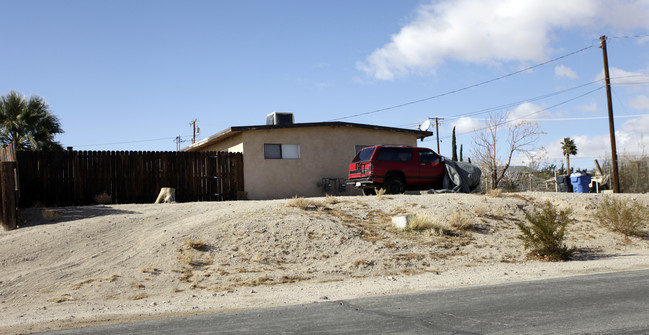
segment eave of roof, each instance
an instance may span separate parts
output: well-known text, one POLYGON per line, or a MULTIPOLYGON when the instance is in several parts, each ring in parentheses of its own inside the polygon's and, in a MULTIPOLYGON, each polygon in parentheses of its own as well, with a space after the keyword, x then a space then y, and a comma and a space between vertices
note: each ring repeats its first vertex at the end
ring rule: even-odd
POLYGON ((421 139, 433 135, 433 132, 400 128, 353 123, 343 122, 314 122, 312 123, 298 123, 283 125, 264 125, 242 126, 236 126, 228 128, 222 131, 182 149, 184 151, 191 151, 199 149, 216 141, 221 141, 244 131, 259 130, 288 129, 293 128, 322 127, 350 127, 389 131, 407 133, 417 135, 417 139, 421 139))

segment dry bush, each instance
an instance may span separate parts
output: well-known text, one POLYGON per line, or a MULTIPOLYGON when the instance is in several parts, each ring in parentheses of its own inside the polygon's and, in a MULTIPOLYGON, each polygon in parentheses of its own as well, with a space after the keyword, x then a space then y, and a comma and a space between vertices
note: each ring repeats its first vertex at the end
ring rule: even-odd
POLYGON ((96 195, 94 198, 95 202, 98 204, 111 204, 112 202, 112 196, 106 192, 105 191, 101 193, 96 195))
POLYGON ((43 209, 41 212, 43 218, 51 222, 55 222, 59 220, 61 217, 61 212, 59 211, 48 209, 43 209))
POLYGON ((302 197, 298 197, 296 196, 289 201, 287 205, 289 207, 293 207, 298 208, 304 210, 316 210, 321 211, 327 209, 325 201, 318 201, 310 199, 306 199, 302 197))
POLYGON ((386 191, 386 190, 382 188, 378 189, 375 188, 375 191, 377 199, 381 200, 386 191))
POLYGON ((202 240, 185 240, 185 244, 189 249, 177 248, 178 255, 178 259, 183 263, 195 267, 201 267, 213 264, 213 260, 207 252, 211 247, 202 240))
POLYGON ((486 195, 490 197, 499 198, 503 196, 503 192, 502 189, 491 189, 486 192, 486 195))
POLYGON ((141 272, 146 273, 152 273, 156 274, 160 272, 161 270, 157 268, 155 268, 152 264, 148 264, 147 266, 141 269, 141 272))
POLYGON ((326 195, 324 202, 325 204, 330 205, 334 205, 340 203, 341 201, 334 196, 328 195, 326 195))
POLYGON ((470 230, 473 226, 473 218, 465 211, 456 210, 452 212, 449 216, 448 221, 450 227, 456 230, 463 231, 470 230))
POLYGON ((437 221, 437 220, 425 215, 414 215, 408 222, 406 229, 406 231, 414 231, 421 232, 425 231, 430 233, 436 236, 441 236, 445 234, 446 230, 444 226, 437 221))
POLYGON ((48 301, 58 303, 74 301, 77 301, 78 299, 78 298, 66 293, 65 295, 64 293, 61 297, 53 299, 48 300, 48 301))
POLYGON ((597 215, 600 225, 612 231, 619 232, 627 236, 647 236, 647 224, 649 221, 649 211, 638 202, 630 200, 621 199, 617 199, 613 197, 605 196, 599 204, 597 208, 597 215))
POLYGON ((209 251, 210 247, 207 243, 202 240, 186 240, 185 243, 187 246, 195 250, 200 251, 209 251))
POLYGON ((526 213, 526 218, 532 225, 528 227, 524 222, 516 222, 522 234, 517 237, 524 242, 525 249, 530 249, 530 255, 541 259, 553 261, 564 261, 569 259, 576 249, 566 247, 564 243, 566 226, 573 220, 568 216, 572 213, 570 209, 557 211, 556 207, 548 201, 543 204, 540 211, 535 209, 531 212, 526 213))
POLYGON ((144 293, 142 293, 128 297, 129 300, 139 300, 144 299, 148 297, 148 295, 144 293))

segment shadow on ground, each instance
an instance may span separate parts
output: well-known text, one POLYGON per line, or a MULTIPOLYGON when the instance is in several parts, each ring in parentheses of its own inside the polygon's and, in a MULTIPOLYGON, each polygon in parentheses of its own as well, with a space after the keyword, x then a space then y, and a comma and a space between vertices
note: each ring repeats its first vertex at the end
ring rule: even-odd
POLYGON ((68 207, 46 208, 35 208, 21 209, 19 212, 19 227, 28 227, 46 224, 53 224, 103 216, 118 215, 141 214, 138 212, 116 209, 108 206, 97 205, 99 206, 68 207))
POLYGON ((578 248, 574 253, 571 260, 576 261, 587 261, 605 259, 615 257, 619 257, 622 255, 616 254, 612 254, 604 253, 598 248, 578 248))

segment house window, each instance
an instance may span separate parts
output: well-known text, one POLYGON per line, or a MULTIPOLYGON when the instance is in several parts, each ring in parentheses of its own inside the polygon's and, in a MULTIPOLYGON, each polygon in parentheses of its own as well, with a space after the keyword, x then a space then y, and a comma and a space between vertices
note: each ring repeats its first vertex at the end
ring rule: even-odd
POLYGON ((359 153, 362 149, 373 145, 355 145, 354 152, 355 155, 359 153))
POLYGON ((300 159, 299 150, 299 144, 264 144, 264 159, 300 159))

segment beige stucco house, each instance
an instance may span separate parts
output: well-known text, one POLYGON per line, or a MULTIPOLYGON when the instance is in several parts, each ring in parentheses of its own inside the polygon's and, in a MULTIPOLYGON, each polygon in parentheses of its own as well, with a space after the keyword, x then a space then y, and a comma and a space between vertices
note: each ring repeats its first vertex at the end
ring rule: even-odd
POLYGON ((309 197, 326 195, 352 195, 361 193, 345 184, 348 173, 348 166, 357 151, 366 146, 377 144, 391 144, 417 146, 417 140, 433 135, 433 132, 342 122, 320 122, 316 123, 297 123, 270 125, 231 127, 183 149, 187 151, 223 151, 243 153, 244 164, 244 187, 248 199, 269 199, 288 198, 296 196, 309 197))

